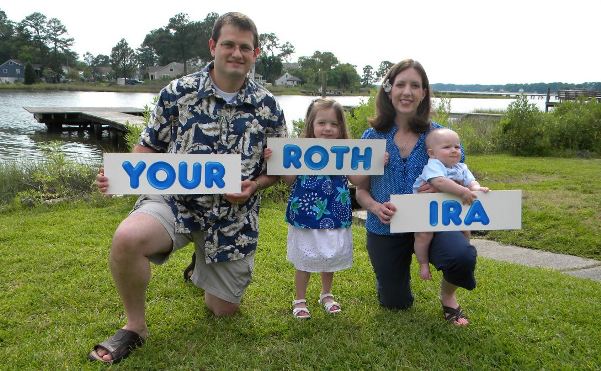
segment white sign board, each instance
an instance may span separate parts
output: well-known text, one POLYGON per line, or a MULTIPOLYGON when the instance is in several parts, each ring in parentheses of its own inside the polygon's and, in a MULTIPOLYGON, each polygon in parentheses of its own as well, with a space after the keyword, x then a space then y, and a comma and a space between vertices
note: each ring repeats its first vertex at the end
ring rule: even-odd
POLYGON ((283 138, 267 138, 267 146, 274 152, 267 162, 267 175, 382 175, 384 171, 385 140, 364 139, 360 140, 328 139, 304 138, 295 139, 283 138))
POLYGON ((445 193, 428 193, 401 195, 391 195, 391 201, 397 209, 391 220, 390 229, 391 233, 416 232, 431 231, 488 230, 521 229, 521 212, 522 190, 512 190, 510 191, 491 191, 487 193, 479 192, 477 200, 471 205, 463 205, 459 198, 445 193))
POLYGON ((150 153, 105 153, 104 158, 104 172, 109 181, 109 187, 106 193, 113 194, 211 194, 238 193, 241 189, 241 162, 239 154, 184 154, 150 153))

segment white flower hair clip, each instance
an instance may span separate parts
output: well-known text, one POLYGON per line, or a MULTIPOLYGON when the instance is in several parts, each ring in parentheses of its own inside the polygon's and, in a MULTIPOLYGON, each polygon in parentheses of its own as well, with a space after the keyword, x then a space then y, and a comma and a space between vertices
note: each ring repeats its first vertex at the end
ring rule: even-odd
POLYGON ((388 79, 384 79, 386 80, 382 83, 382 87, 385 93, 390 93, 392 86, 389 80, 388 79))

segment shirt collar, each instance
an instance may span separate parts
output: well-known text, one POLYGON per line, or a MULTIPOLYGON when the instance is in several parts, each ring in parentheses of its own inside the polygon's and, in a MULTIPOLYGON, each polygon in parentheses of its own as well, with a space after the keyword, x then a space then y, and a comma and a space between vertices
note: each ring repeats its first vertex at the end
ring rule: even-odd
MULTIPOLYGON (((247 77, 233 104, 237 106, 245 103, 253 105, 255 107, 259 107, 259 100, 257 95, 259 88, 255 82, 247 77)), ((198 94, 199 98, 205 98, 211 96, 218 96, 213 86, 212 80, 210 76, 210 72, 214 67, 214 62, 211 62, 200 71, 198 94)))

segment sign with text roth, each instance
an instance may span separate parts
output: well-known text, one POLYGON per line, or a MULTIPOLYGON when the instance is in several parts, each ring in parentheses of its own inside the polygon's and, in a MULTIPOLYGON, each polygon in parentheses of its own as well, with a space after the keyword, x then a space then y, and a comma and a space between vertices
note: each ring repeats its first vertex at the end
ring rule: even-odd
POLYGON ((382 175, 384 171, 385 140, 366 139, 358 140, 332 139, 302 138, 295 139, 283 138, 267 138, 267 147, 274 151, 267 163, 267 175, 382 175))

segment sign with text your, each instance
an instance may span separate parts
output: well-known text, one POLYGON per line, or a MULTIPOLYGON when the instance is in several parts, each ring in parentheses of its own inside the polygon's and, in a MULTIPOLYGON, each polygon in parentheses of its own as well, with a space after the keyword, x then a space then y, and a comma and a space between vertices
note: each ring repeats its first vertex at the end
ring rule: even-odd
POLYGON ((427 193, 403 195, 391 195, 391 201, 395 206, 397 210, 391 220, 390 228, 391 233, 418 232, 453 231, 466 230, 492 230, 521 229, 521 212, 522 190, 511 190, 509 191, 491 191, 487 193, 479 192, 477 200, 470 205, 463 205, 459 198, 445 193, 427 193))
POLYGON ((109 180, 109 187, 107 193, 112 194, 211 194, 238 193, 241 189, 241 160, 239 154, 191 154, 147 153, 106 153, 104 157, 104 171, 109 180))
POLYGON ((267 162, 267 175, 382 175, 384 171, 385 140, 375 140, 371 139, 355 140, 304 138, 293 139, 285 138, 267 138, 267 147, 273 150, 273 154, 267 162))

